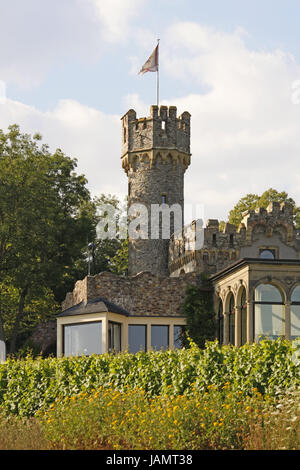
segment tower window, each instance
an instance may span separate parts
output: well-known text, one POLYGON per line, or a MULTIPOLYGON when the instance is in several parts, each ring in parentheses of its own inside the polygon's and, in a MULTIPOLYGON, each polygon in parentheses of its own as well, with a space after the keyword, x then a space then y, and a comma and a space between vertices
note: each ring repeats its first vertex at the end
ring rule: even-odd
POLYGON ((126 142, 126 127, 124 127, 124 142, 126 142))
POLYGON ((213 246, 216 246, 217 242, 216 234, 213 234, 212 242, 213 246))
POLYGON ((166 121, 163 120, 161 123, 161 128, 162 130, 166 130, 166 121))
POLYGON ((161 197, 161 204, 166 204, 167 202, 167 195, 166 194, 162 194, 161 197))
POLYGON ((129 182, 128 185, 128 194, 130 197, 131 191, 131 182, 129 182))
POLYGON ((233 247, 234 239, 234 238, 233 234, 230 234, 230 247, 233 247))

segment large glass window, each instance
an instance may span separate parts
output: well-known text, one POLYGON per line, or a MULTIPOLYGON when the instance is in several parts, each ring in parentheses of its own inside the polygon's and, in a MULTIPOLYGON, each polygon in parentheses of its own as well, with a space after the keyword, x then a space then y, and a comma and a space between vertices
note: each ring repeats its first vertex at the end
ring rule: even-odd
POLYGON ((183 346, 183 340, 184 336, 185 328, 184 326, 176 326, 175 324, 174 329, 174 347, 178 349, 181 349, 183 346))
POLYGON ((234 298, 233 294, 231 294, 229 304, 229 343, 233 345, 235 344, 235 313, 234 302, 234 298))
POLYGON ((166 349, 169 347, 169 326, 161 325, 152 325, 151 328, 151 345, 153 350, 157 350, 166 349))
POLYGON ((270 284, 260 284, 255 291, 255 309, 254 322, 255 340, 257 341, 266 336, 272 339, 276 339, 281 336, 285 335, 284 307, 281 293, 276 287, 270 284))
POLYGON ((120 352, 121 350, 121 324, 113 322, 108 322, 108 351, 110 352, 114 351, 115 352, 120 352))
POLYGON ((300 286, 298 286, 293 290, 291 301, 292 301, 291 308, 291 340, 295 340, 296 338, 300 337, 300 286))
POLYGON ((241 345, 245 344, 247 340, 247 310, 246 295, 246 291, 244 288, 241 297, 241 345))
POLYGON ((102 322, 91 322, 93 323, 88 323, 68 325, 64 325, 64 356, 75 356, 97 354, 102 354, 102 322))
POLYGON ((146 325, 129 325, 128 328, 128 336, 129 348, 129 352, 134 354, 140 351, 146 351, 147 347, 147 340, 146 342, 147 334, 147 329, 146 325))

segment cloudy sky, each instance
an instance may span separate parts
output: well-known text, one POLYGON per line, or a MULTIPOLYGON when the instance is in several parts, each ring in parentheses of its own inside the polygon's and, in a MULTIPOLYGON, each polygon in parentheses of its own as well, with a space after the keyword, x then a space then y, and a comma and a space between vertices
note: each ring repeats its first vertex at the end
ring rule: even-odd
POLYGON ((241 197, 250 192, 261 193, 270 187, 287 192, 300 204, 300 2, 296 0, 92 0, 0 0, 0 128, 6 130, 10 124, 17 123, 23 132, 40 132, 51 149, 61 148, 67 155, 78 158, 78 172, 86 174, 92 195, 108 193, 123 197, 127 190, 126 176, 121 168, 120 155, 121 134, 120 117, 133 107, 141 118, 148 115, 150 106, 156 102, 155 73, 138 75, 139 70, 156 45, 156 39, 160 37, 160 78, 161 104, 176 105, 180 114, 187 109, 192 115, 192 165, 186 173, 185 194, 186 203, 203 204, 206 218, 227 219, 228 212, 241 197))

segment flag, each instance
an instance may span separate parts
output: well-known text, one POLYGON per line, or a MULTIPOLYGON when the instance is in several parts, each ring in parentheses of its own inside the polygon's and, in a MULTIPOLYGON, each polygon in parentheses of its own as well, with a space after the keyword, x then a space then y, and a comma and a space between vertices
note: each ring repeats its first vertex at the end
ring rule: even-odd
POLYGON ((139 73, 139 74, 142 73, 143 74, 147 72, 157 72, 158 70, 158 51, 159 45, 158 43, 156 47, 150 56, 141 69, 139 73))

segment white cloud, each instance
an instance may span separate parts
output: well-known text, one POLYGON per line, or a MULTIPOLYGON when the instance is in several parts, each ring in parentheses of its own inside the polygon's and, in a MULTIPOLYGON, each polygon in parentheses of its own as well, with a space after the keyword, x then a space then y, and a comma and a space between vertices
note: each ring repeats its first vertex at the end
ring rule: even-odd
POLYGON ((285 190, 300 204, 299 180, 300 170, 299 162, 300 152, 300 105, 296 106, 292 100, 292 86, 296 79, 300 77, 300 68, 291 55, 279 50, 269 52, 250 50, 244 42, 244 32, 239 29, 231 34, 212 30, 194 23, 177 23, 167 30, 161 65, 166 80, 169 75, 190 84, 193 91, 205 84, 209 91, 168 100, 165 104, 176 104, 180 110, 188 110, 192 115, 192 166, 186 175, 185 185, 186 201, 204 203, 206 216, 213 218, 224 218, 239 198, 250 192, 260 193, 272 186, 280 191, 285 190))
POLYGON ((54 68, 60 67, 72 61, 84 62, 93 60, 99 56, 103 50, 98 33, 99 26, 92 21, 91 9, 87 3, 84 7, 78 0, 28 0, 24 1, 16 0, 11 0, 1 7, 0 24, 0 78, 9 84, 11 83, 22 88, 31 88, 41 83, 46 74, 54 68))
MULTIPOLYGON (((189 86, 193 92, 186 96, 173 96, 161 103, 176 105, 179 114, 186 110, 192 114, 192 163, 185 176, 185 198, 187 203, 204 203, 205 217, 224 219, 239 198, 250 192, 261 193, 270 187, 280 190, 286 190, 300 205, 300 164, 300 106, 292 103, 293 84, 300 79, 300 67, 289 54, 279 50, 269 51, 252 50, 246 45, 246 33, 239 28, 231 34, 218 31, 193 23, 176 23, 166 30, 162 38, 161 59, 161 89, 166 91, 169 77, 189 86)), ((109 115, 75 101, 61 100, 54 109, 46 112, 9 100, 0 106, 0 128, 5 128, 9 123, 18 122, 24 132, 41 132, 52 148, 59 147, 68 154, 78 158, 80 172, 86 174, 93 194, 108 192, 120 195, 127 191, 127 177, 121 168, 120 155, 121 133, 120 116, 109 115)), ((150 103, 145 103, 136 92, 124 97, 123 105, 135 109, 140 117, 148 115, 150 103)), ((151 33, 144 35, 150 41, 151 33)), ((116 18, 112 24, 118 24, 116 18)), ((111 35, 115 29, 111 26, 111 35)), ((130 21, 130 14, 125 21, 130 21)))
POLYGON ((42 112, 32 107, 7 99, 4 104, 0 105, 0 128, 6 130, 8 125, 15 123, 20 124, 21 132, 33 134, 37 132, 41 133, 43 137, 43 142, 49 144, 51 152, 60 147, 67 155, 78 159, 77 173, 85 174, 88 180, 88 186, 94 196, 103 193, 111 193, 123 198, 127 189, 127 178, 121 167, 121 128, 119 116, 107 115, 100 111, 83 105, 75 101, 69 100, 61 100, 53 111, 42 112))
MULTIPOLYGON (((130 31, 130 21, 139 14, 146 0, 88 0, 88 2, 92 4, 95 10, 97 19, 100 23, 102 36, 108 41, 113 42, 125 41, 130 31)), ((85 3, 86 3, 86 0, 80 0, 85 3)))
POLYGON ((29 89, 39 85, 48 73, 69 63, 93 63, 98 60, 110 43, 124 42, 130 30, 130 21, 138 15, 144 4, 145 0, 30 0, 23 1, 17 0, 2 1, 0 20, 0 80, 17 86, 23 89, 29 89))

